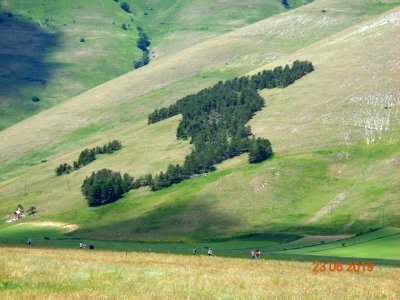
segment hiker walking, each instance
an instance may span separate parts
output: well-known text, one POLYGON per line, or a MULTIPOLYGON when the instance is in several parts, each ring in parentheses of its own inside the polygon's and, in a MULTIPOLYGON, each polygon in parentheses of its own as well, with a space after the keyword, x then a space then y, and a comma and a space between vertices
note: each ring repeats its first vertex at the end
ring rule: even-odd
POLYGON ((255 253, 256 259, 259 259, 261 255, 261 253, 259 249, 257 249, 255 253))
POLYGON ((208 256, 212 256, 213 254, 212 250, 210 247, 208 251, 208 256))
POLYGON ((32 245, 32 240, 30 237, 27 242, 27 245, 30 246, 32 245))
POLYGON ((250 255, 251 253, 251 259, 254 260, 255 258, 255 251, 256 250, 252 249, 250 255))
POLYGON ((192 255, 196 255, 197 251, 195 247, 193 247, 192 250, 192 255))

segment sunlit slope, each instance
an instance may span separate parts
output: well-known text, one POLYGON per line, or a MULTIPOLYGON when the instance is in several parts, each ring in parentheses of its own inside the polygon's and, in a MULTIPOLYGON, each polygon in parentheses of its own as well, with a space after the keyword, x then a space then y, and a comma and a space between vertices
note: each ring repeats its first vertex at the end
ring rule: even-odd
POLYGON ((189 93, 210 85, 221 79, 229 78, 242 74, 285 55, 291 53, 369 17, 388 9, 394 5, 379 4, 369 0, 357 1, 351 4, 338 0, 336 1, 319 1, 281 15, 267 19, 244 28, 189 48, 172 56, 168 56, 156 61, 148 66, 132 72, 99 86, 61 105, 43 112, 4 131, 0 135, 3 147, 0 151, 0 162, 18 159, 26 153, 50 144, 78 130, 85 128, 92 133, 90 126, 100 127, 111 124, 115 127, 143 120, 147 114, 157 107, 168 104, 189 93))
MULTIPOLYGON (((375 45, 386 54, 384 59, 398 65, 395 49, 398 43, 398 8, 379 16, 370 16, 388 7, 365 1, 358 1, 350 5, 345 1, 327 1, 315 3, 198 45, 173 56, 161 58, 149 66, 118 78, 77 97, 68 102, 23 122, 1 133, 1 213, 5 216, 20 202, 26 207, 34 205, 40 208, 40 215, 83 225, 76 234, 93 237, 147 239, 162 238, 175 239, 188 238, 226 237, 233 234, 267 230, 320 231, 355 231, 365 227, 381 225, 379 207, 386 205, 386 222, 395 223, 397 202, 399 143, 394 134, 388 135, 398 127, 394 117, 390 122, 392 130, 382 131, 382 140, 367 144, 363 129, 355 125, 348 126, 350 137, 346 143, 340 139, 341 126, 332 125, 329 130, 316 120, 313 131, 301 138, 288 130, 273 134, 272 117, 288 110, 287 120, 292 120, 299 116, 300 108, 318 114, 312 107, 326 108, 326 100, 321 95, 329 91, 342 92, 339 101, 359 94, 358 86, 368 86, 371 76, 367 75, 376 63, 371 57, 375 45), (312 60, 316 70, 290 87, 266 92, 267 106, 251 123, 255 134, 270 137, 277 155, 273 160, 254 166, 247 165, 245 156, 224 163, 220 170, 205 177, 186 181, 171 188, 154 193, 143 190, 132 192, 114 204, 94 209, 88 209, 79 190, 83 177, 104 166, 136 175, 165 169, 169 162, 181 162, 190 150, 189 143, 175 140, 175 132, 179 118, 164 121, 149 127, 146 123, 147 114, 155 108, 168 104, 189 93, 209 85, 222 78, 228 78, 262 67, 263 61, 278 60, 264 67, 270 68, 297 58, 312 60), (100 157, 96 162, 69 175, 70 191, 65 177, 55 177, 53 171, 60 162, 72 162, 84 147, 99 145, 117 137, 126 148, 109 156, 100 157), (335 212, 332 226, 325 206, 335 199, 335 212), (354 73, 363 74, 362 69, 367 74, 360 77, 359 85, 354 84, 354 73), (349 26, 350 28, 334 36, 329 36, 349 26), (359 50, 370 54, 360 57, 359 50), (339 69, 341 76, 339 81, 336 76, 339 69), (376 21, 385 25, 376 27, 376 21), (28 189, 25 197, 25 181, 28 189), (346 71, 347 64, 353 67, 346 71)), ((380 72, 375 87, 369 91, 386 91, 397 88, 396 76, 386 77, 385 72, 380 72)), ((336 113, 330 111, 333 119, 341 117, 341 111, 351 114, 361 111, 356 100, 351 106, 336 104, 336 113)), ((389 109, 395 115, 397 105, 389 109)), ((314 125, 310 120, 304 126, 314 125)))
MULTIPOLYGON (((152 40, 151 55, 152 59, 157 59, 163 56, 172 54, 190 46, 222 34, 253 23, 275 14, 283 12, 288 10, 282 5, 281 0, 253 0, 249 1, 231 0, 228 2, 224 0, 207 0, 203 1, 193 0, 148 0, 144 1, 133 1, 133 9, 140 20, 141 25, 145 28, 152 40)), ((290 0, 290 10, 312 1, 290 0)))
MULTIPOLYGON (((107 0, 64 1, 42 0, 9 0, 0 2, 0 44, 2 44, 0 62, 0 130, 12 125, 42 110, 49 108, 100 84, 132 70, 134 61, 142 58, 142 53, 136 46, 138 35, 137 26, 141 26, 151 40, 151 59, 164 55, 171 54, 207 39, 261 20, 285 10, 280 1, 272 0, 230 1, 228 10, 225 1, 213 1, 214 5, 205 1, 183 0, 122 1, 129 3, 131 14, 119 8, 122 2, 107 0), (35 103, 31 100, 33 96, 39 97, 41 101, 35 103), (206 9, 211 4, 212 9, 206 9)), ((293 1, 292 8, 302 4, 297 1, 293 1)))

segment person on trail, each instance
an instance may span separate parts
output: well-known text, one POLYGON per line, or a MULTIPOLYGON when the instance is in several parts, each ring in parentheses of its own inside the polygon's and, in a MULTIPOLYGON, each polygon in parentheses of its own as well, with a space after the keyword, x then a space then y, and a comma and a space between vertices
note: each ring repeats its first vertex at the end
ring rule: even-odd
POLYGON ((192 255, 196 255, 197 251, 195 247, 193 247, 192 250, 192 255))
POLYGON ((30 237, 27 242, 27 243, 29 247, 32 243, 32 239, 30 237))
POLYGON ((255 253, 256 259, 259 259, 261 255, 261 252, 257 249, 255 253))
POLYGON ((251 251, 251 259, 254 260, 255 258, 255 251, 253 248, 251 251))
POLYGON ((208 251, 208 256, 212 256, 213 254, 212 250, 210 247, 208 251))
POLYGON ((83 243, 81 241, 79 245, 80 247, 81 250, 83 247, 83 243))

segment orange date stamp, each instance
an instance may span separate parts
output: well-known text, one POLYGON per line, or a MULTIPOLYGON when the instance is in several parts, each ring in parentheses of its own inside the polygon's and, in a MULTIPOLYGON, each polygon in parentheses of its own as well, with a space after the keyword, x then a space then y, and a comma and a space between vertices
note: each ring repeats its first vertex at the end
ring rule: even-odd
POLYGON ((313 272, 372 272, 374 269, 374 263, 372 262, 367 262, 369 263, 363 262, 330 262, 328 263, 324 262, 316 261, 312 263, 313 267, 313 272))

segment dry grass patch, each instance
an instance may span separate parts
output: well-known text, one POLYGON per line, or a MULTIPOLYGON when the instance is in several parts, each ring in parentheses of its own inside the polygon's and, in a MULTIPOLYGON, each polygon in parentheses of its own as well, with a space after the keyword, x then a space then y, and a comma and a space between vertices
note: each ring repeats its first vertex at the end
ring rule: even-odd
POLYGON ((380 298, 393 299, 400 297, 400 288, 399 284, 400 269, 377 267, 370 273, 312 273, 312 263, 270 261, 266 260, 252 261, 245 259, 236 259, 200 256, 196 257, 188 256, 159 254, 106 252, 74 250, 57 250, 17 248, 0 248, 0 295, 3 299, 14 298, 39 298, 64 299, 92 297, 104 298, 149 299, 284 299, 376 299, 380 298))

